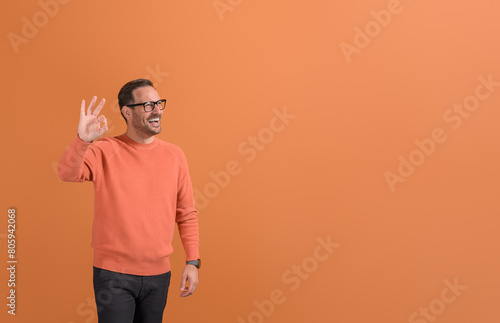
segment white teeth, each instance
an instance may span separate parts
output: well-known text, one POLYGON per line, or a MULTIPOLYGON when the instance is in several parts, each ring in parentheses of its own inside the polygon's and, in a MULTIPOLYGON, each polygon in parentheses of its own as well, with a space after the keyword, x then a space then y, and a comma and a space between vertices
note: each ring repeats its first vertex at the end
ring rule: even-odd
POLYGON ((157 119, 150 119, 149 122, 159 121, 159 118, 155 118, 157 119))

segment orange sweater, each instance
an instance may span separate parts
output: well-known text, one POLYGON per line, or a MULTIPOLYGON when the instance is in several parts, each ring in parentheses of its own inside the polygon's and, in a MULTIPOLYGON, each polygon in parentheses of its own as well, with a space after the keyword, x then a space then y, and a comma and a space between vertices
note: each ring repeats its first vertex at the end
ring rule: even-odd
POLYGON ((143 275, 156 275, 170 271, 169 255, 174 251, 171 244, 177 222, 181 240, 186 254, 186 260, 195 260, 199 258, 199 237, 197 213, 195 207, 192 187, 185 156, 179 147, 156 138, 149 144, 137 143, 124 134, 113 138, 101 138, 91 143, 84 142, 77 136, 62 157, 58 167, 59 178, 63 181, 77 182, 94 181, 94 216, 91 245, 94 249, 94 266, 105 269, 128 274, 143 275))

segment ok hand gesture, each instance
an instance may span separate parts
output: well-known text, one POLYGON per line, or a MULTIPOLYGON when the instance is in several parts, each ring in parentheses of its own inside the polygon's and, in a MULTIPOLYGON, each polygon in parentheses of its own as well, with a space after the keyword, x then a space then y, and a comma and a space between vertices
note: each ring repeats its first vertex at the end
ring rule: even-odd
POLYGON ((92 142, 106 132, 108 129, 106 117, 104 115, 98 116, 103 107, 105 101, 104 97, 94 111, 92 110, 98 97, 94 96, 91 101, 86 113, 85 111, 85 100, 82 100, 81 105, 80 118, 78 128, 78 134, 81 139, 86 142, 92 142))

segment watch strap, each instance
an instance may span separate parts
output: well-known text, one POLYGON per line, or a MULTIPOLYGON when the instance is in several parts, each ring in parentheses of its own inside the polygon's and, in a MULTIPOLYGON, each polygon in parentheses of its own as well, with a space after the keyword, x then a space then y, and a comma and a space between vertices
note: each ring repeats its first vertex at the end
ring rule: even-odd
POLYGON ((194 265, 195 266, 199 269, 201 266, 201 260, 199 259, 196 260, 186 261, 186 264, 194 265))

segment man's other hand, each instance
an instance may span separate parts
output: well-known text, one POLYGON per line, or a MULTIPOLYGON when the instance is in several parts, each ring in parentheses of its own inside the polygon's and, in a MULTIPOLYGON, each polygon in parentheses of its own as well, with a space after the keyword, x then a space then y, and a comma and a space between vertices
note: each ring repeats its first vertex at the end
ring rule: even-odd
POLYGON ((184 269, 182 275, 181 283, 181 287, 180 290, 182 291, 180 295, 182 297, 186 297, 194 293, 195 290, 198 283, 198 269, 197 267, 193 265, 187 264, 184 269))

